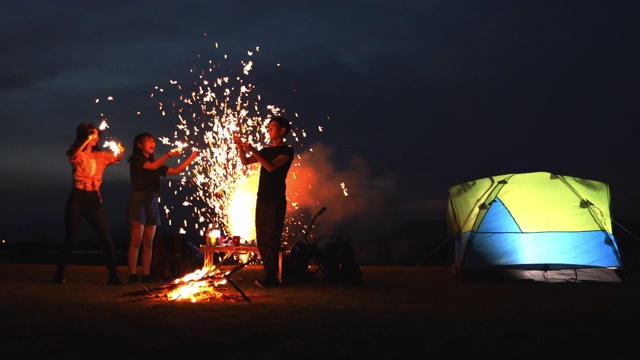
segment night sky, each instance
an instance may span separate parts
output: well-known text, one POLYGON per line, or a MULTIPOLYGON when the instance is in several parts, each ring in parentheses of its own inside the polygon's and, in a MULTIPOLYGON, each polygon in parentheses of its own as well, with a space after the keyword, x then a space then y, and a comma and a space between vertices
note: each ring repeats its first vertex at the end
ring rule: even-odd
MULTIPOLYGON (((159 101, 178 101, 168 92, 158 92, 173 82, 193 83, 191 69, 209 59, 225 64, 222 71, 239 70, 239 61, 253 50, 251 75, 266 104, 278 105, 298 128, 309 132, 303 149, 316 148, 317 171, 328 179, 344 179, 351 195, 336 205, 327 198, 328 219, 356 222, 361 233, 408 221, 444 218, 449 187, 470 180, 506 173, 544 171, 602 181, 611 184, 614 218, 640 218, 637 147, 640 130, 640 58, 638 50, 640 3, 635 1, 426 1, 163 1, 24 1, 3 2, 0 6, 0 100, 2 171, 0 194, 2 201, 0 227, 3 238, 41 238, 61 242, 64 204, 72 183, 70 166, 64 154, 75 138, 75 127, 86 120, 97 124, 106 116, 110 127, 103 135, 122 141, 129 155, 134 135, 143 131, 172 138, 178 119, 160 114, 159 101)), ((125 208, 128 192, 128 166, 124 163, 106 170, 103 189, 114 234, 127 231, 125 208)), ((170 149, 159 145, 159 152, 170 149)))

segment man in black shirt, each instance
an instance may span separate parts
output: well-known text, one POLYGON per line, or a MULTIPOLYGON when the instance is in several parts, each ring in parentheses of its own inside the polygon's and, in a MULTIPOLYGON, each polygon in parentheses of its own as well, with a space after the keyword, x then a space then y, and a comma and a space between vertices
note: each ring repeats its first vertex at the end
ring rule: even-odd
POLYGON ((277 116, 270 120, 268 130, 271 146, 258 150, 248 143, 243 141, 238 137, 234 137, 234 141, 238 149, 240 159, 243 165, 259 162, 261 165, 255 213, 256 241, 262 260, 266 278, 256 281, 256 285, 263 287, 273 287, 279 285, 278 272, 278 254, 281 244, 281 240, 286 212, 286 178, 293 160, 294 150, 284 143, 284 138, 290 131, 290 121, 283 117, 277 116))

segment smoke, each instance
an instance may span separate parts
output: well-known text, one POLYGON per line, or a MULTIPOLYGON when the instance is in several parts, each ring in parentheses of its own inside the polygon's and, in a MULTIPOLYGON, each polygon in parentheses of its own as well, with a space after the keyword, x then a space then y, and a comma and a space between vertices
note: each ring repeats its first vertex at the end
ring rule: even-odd
MULTIPOLYGON (((287 180, 287 195, 289 203, 288 215, 292 218, 291 227, 300 226, 305 232, 321 208, 326 206, 326 211, 316 218, 309 238, 324 234, 333 234, 352 239, 364 239, 369 238, 388 226, 390 196, 393 192, 395 185, 393 179, 374 179, 365 161, 359 157, 348 158, 344 169, 336 169, 335 148, 316 142, 303 153, 296 156, 287 180)), ((288 233, 298 236, 304 236, 294 230, 288 233)))

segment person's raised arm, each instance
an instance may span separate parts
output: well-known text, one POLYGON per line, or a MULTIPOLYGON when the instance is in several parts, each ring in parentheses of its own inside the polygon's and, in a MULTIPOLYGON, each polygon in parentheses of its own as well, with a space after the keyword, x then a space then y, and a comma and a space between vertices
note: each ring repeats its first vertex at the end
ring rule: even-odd
POLYGON ((247 149, 253 152, 251 156, 265 168, 268 172, 272 172, 285 164, 289 160, 288 156, 283 154, 278 156, 272 161, 265 159, 254 147, 249 144, 246 144, 247 149))
POLYGON ((76 158, 80 152, 84 151, 89 143, 93 140, 98 137, 98 132, 96 129, 92 129, 89 133, 89 134, 86 140, 78 146, 73 149, 68 155, 69 159, 72 160, 76 158))
POLYGON ((256 148, 247 142, 242 142, 238 137, 234 137, 234 141, 237 146, 240 159, 243 165, 246 165, 258 162, 268 171, 271 172, 277 169, 285 164, 289 159, 289 157, 285 155, 280 155, 276 157, 273 161, 269 161, 262 156, 256 148), (247 152, 251 152, 251 155, 247 156, 247 152))
POLYGON ((151 170, 156 170, 168 160, 172 157, 178 155, 182 152, 178 149, 173 149, 158 159, 152 162, 150 161, 146 161, 143 166, 144 169, 151 170))
POLYGON ((252 155, 247 156, 246 150, 245 149, 248 145, 247 143, 243 142, 242 141, 239 136, 234 136, 234 143, 235 143, 238 150, 238 155, 242 164, 244 166, 257 162, 257 159, 252 155))
POLYGON ((167 170, 167 174, 170 175, 176 175, 181 173, 185 170, 187 166, 197 158, 198 154, 197 150, 194 150, 188 158, 182 163, 178 166, 174 168, 170 168, 167 170))

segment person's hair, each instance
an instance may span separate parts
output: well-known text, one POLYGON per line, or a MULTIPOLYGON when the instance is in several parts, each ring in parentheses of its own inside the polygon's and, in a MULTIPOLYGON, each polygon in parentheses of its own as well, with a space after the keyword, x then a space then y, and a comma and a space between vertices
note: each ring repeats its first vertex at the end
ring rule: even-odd
POLYGON ((290 131, 291 125, 289 120, 282 116, 275 116, 270 119, 270 122, 273 121, 277 122, 280 127, 285 129, 285 134, 283 135, 287 135, 290 131))
MULTIPOLYGON (((89 135, 90 131, 94 129, 98 130, 98 138, 100 138, 102 132, 90 122, 83 122, 76 127, 76 137, 73 144, 72 143, 66 153, 68 155, 72 153, 79 146, 86 141, 89 135)), ((91 151, 102 151, 97 145, 92 147, 91 151)))
MULTIPOLYGON (((149 138, 153 139, 153 136, 149 133, 145 132, 137 135, 135 137, 133 141, 133 153, 129 156, 128 161, 129 163, 134 155, 140 154, 138 155, 143 155, 142 149, 137 145, 141 144, 145 139, 149 138)), ((154 154, 150 154, 149 159, 151 162, 155 162, 154 154)))

